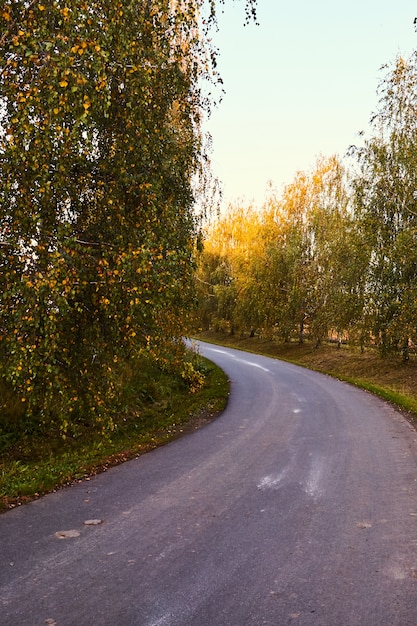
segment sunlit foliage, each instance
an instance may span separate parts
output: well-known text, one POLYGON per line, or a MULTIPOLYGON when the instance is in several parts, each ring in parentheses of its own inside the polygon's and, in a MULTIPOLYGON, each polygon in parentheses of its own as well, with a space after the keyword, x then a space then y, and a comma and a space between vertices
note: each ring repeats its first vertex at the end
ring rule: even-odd
POLYGON ((360 314, 360 302, 356 297, 356 274, 352 275, 350 256, 353 244, 352 229, 345 173, 338 158, 319 159, 312 173, 299 172, 292 183, 286 186, 281 196, 272 194, 263 210, 235 208, 210 229, 199 267, 199 277, 206 290, 202 307, 206 306, 204 324, 226 328, 261 333, 265 336, 277 335, 288 341, 293 336, 302 341, 306 331, 318 344, 331 330, 342 334, 360 314))
POLYGON ((382 355, 401 350, 404 360, 408 359, 410 346, 417 343, 417 51, 407 59, 397 58, 380 84, 378 109, 371 119, 371 132, 362 145, 350 149, 350 169, 337 157, 319 158, 312 172, 299 172, 280 194, 272 194, 260 212, 235 208, 208 232, 206 247, 199 264, 199 280, 207 290, 201 295, 202 325, 278 337, 286 341, 296 338, 301 342, 308 336, 317 347, 324 339, 356 341, 363 349, 366 344, 379 347, 382 355))

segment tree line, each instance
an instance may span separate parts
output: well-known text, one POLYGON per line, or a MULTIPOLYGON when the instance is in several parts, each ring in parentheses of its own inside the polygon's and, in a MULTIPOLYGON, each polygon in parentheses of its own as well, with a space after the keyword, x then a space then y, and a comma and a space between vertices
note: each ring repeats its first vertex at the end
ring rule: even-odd
POLYGON ((207 227, 204 251, 200 255, 196 280, 199 297, 199 317, 202 327, 280 337, 283 341, 311 339, 317 345, 329 338, 339 341, 348 340, 361 346, 376 345, 383 355, 401 350, 405 360, 409 357, 410 346, 417 344, 417 52, 407 59, 397 58, 380 83, 378 109, 371 119, 370 129, 361 146, 351 147, 343 159, 336 156, 318 158, 311 172, 299 172, 280 194, 272 191, 261 210, 248 206, 234 206, 207 227))

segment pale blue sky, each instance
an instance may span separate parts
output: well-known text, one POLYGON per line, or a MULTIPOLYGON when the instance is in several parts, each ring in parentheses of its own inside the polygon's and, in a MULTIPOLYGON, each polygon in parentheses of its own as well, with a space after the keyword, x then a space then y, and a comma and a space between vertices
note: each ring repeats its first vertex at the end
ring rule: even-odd
POLYGON ((318 155, 344 154, 350 145, 359 142, 358 131, 369 130, 369 119, 377 104, 377 85, 387 70, 380 70, 381 66, 394 60, 399 53, 406 57, 417 48, 417 35, 412 22, 417 14, 417 1, 407 0, 350 0, 344 3, 333 0, 258 0, 259 26, 251 25, 244 27, 243 0, 236 2, 226 1, 225 13, 219 16, 220 30, 213 38, 219 49, 219 67, 227 94, 206 125, 214 139, 213 165, 215 174, 223 181, 225 203, 239 199, 263 203, 269 179, 278 190, 291 181, 298 170, 308 170, 313 167, 318 155))

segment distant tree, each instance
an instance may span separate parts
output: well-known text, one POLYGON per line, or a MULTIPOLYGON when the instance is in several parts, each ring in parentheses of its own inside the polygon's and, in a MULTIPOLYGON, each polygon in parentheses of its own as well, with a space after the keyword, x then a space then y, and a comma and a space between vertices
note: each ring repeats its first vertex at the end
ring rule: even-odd
POLYGON ((307 330, 318 344, 333 330, 339 334, 352 330, 354 322, 361 318, 362 306, 360 282, 364 267, 354 257, 356 235, 348 208, 349 200, 344 169, 337 157, 319 158, 312 173, 299 172, 292 183, 286 186, 281 197, 272 195, 261 212, 234 207, 210 229, 199 267, 199 276, 204 289, 211 290, 203 300, 210 309, 211 319, 222 319, 232 328, 248 331, 259 330, 264 336, 279 335, 287 342, 296 333, 301 343, 307 330), (213 271, 214 258, 218 268, 213 271))
POLYGON ((213 223, 208 230, 203 252, 200 258, 197 279, 200 283, 200 315, 209 309, 211 313, 210 318, 205 318, 206 323, 213 324, 218 327, 228 328, 231 332, 253 325, 256 308, 251 301, 253 293, 250 270, 252 259, 257 253, 259 245, 260 221, 255 211, 250 207, 243 208, 239 206, 230 207, 226 215, 213 223))
POLYGON ((409 339, 416 340, 417 318, 417 254, 415 246, 417 231, 417 53, 413 53, 409 59, 398 58, 381 83, 379 108, 372 120, 373 134, 356 153, 359 169, 355 182, 356 200, 356 216, 368 250, 369 262, 366 280, 366 312, 369 332, 376 338, 383 354, 402 346, 406 357, 409 339))
POLYGON ((348 209, 349 200, 344 169, 337 157, 320 157, 312 173, 298 172, 292 183, 286 186, 281 197, 274 200, 277 221, 280 225, 276 240, 271 242, 267 250, 262 282, 270 300, 269 309, 274 310, 275 328, 287 341, 296 331, 301 343, 307 328, 318 344, 331 330, 340 333, 350 325, 357 313, 353 311, 353 293, 355 289, 353 282, 352 261, 349 257, 350 247, 350 223, 348 209))
POLYGON ((307 277, 308 284, 306 300, 309 329, 317 344, 328 337, 330 332, 336 332, 339 337, 350 330, 360 317, 362 304, 358 289, 363 269, 360 264, 361 256, 354 255, 353 224, 349 211, 350 198, 348 191, 346 173, 339 159, 334 157, 319 159, 311 176, 311 188, 310 203, 305 226, 308 252, 307 277))

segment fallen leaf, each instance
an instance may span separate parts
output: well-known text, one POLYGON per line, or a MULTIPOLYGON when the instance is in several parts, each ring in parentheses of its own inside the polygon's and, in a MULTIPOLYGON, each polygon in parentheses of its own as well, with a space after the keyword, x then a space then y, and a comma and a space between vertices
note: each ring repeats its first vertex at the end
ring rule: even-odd
POLYGON ((84 521, 84 525, 98 525, 104 522, 100 519, 91 519, 89 520, 84 521))

